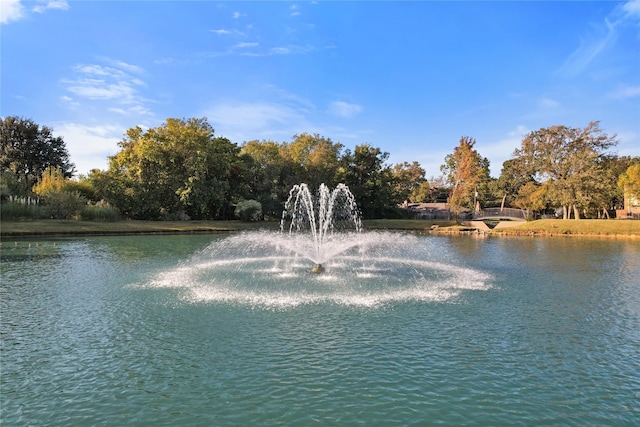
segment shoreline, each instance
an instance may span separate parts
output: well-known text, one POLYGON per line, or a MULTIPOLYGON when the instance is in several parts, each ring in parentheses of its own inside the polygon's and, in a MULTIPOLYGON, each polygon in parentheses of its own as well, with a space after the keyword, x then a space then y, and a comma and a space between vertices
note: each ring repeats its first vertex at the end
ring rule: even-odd
MULTIPOLYGON (((169 235, 176 234, 210 234, 239 232, 251 230, 278 230, 281 224, 276 221, 266 221, 251 223, 236 221, 142 221, 130 220, 111 222, 105 222, 70 220, 36 220, 32 221, 1 221, 0 226, 0 241, 19 239, 99 236, 169 235)), ((457 225, 450 221, 410 220, 382 220, 364 220, 364 229, 377 230, 422 232, 435 235, 475 235, 483 237, 588 237, 630 239, 640 238, 640 221, 611 219, 607 220, 541 220, 526 222, 506 228, 484 230, 471 226, 457 225)))

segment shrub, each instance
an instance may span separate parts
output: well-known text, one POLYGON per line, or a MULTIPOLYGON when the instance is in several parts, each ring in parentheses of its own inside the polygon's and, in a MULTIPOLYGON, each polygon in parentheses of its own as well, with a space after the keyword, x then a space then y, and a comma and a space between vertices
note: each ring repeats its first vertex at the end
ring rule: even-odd
POLYGON ((0 217, 3 221, 8 220, 35 219, 39 219, 44 216, 40 206, 33 204, 27 204, 11 202, 0 203, 0 217))
POLYGON ((236 207, 234 212, 236 217, 243 221, 260 221, 262 217, 262 207, 261 203, 255 200, 246 200, 238 203, 236 207))
POLYGON ((56 219, 69 219, 78 216, 80 212, 87 203, 86 199, 76 192, 54 192, 49 193, 43 197, 43 207, 47 216, 56 219))
POLYGON ((83 208, 80 213, 80 219, 90 221, 98 221, 113 222, 119 220, 119 213, 116 209, 106 206, 90 205, 83 208))

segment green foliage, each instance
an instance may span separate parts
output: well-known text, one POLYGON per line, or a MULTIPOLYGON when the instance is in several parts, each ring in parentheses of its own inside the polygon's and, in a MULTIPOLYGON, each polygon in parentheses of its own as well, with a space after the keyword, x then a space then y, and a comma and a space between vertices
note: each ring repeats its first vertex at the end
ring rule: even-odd
POLYGON ((523 140, 521 147, 515 151, 514 156, 523 174, 533 176, 538 183, 544 184, 549 202, 554 205, 563 207, 564 218, 568 218, 571 208, 576 219, 580 217, 580 211, 604 204, 603 193, 613 193, 615 179, 604 165, 605 156, 604 151, 616 144, 615 137, 610 137, 599 128, 599 122, 592 122, 583 129, 564 126, 553 126, 529 133, 523 140))
POLYGON ((4 202, 0 204, 0 217, 3 221, 32 219, 39 219, 45 216, 41 207, 35 204, 29 204, 13 202, 4 202))
POLYGON ((640 199, 640 163, 638 163, 628 167, 625 173, 621 174, 617 183, 618 187, 624 191, 625 191, 631 196, 640 199))
POLYGON ((54 167, 50 166, 43 171, 41 176, 36 184, 32 188, 33 193, 39 196, 44 196, 50 193, 64 191, 65 184, 68 179, 64 176, 64 173, 60 167, 54 167))
POLYGON ((205 119, 169 119, 161 126, 144 131, 138 127, 128 130, 124 139, 120 143, 121 151, 111 158, 109 170, 104 174, 94 174, 92 178, 99 193, 126 216, 141 219, 157 219, 178 215, 198 219, 224 218, 226 210, 231 207, 233 183, 239 181, 234 175, 240 172, 242 166, 238 147, 227 139, 214 136, 214 130, 205 119))
POLYGON ((399 199, 403 201, 407 200, 411 202, 421 202, 425 197, 429 190, 429 185, 425 178, 425 171, 416 160, 412 163, 406 162, 394 165, 392 172, 393 174, 396 196, 399 199))
POLYGON ((70 162, 65 143, 61 137, 54 137, 51 129, 45 126, 41 127, 31 120, 13 116, 8 116, 0 120, 0 167, 5 184, 9 187, 9 192, 14 195, 21 196, 29 196, 33 186, 48 167, 60 168, 64 176, 68 178, 72 176, 74 171, 74 165, 70 162))
POLYGON ((388 152, 383 152, 378 148, 365 144, 356 146, 354 151, 347 150, 342 158, 341 167, 338 173, 338 181, 343 182, 350 188, 365 219, 376 218, 384 218, 389 208, 394 209, 401 201, 395 191, 392 168, 385 163, 389 156, 388 152))
POLYGON ((239 219, 243 221, 260 221, 262 218, 262 205, 258 201, 254 200, 245 200, 238 203, 235 209, 235 216, 239 219))
POLYGON ((117 210, 111 207, 100 205, 86 205, 80 212, 80 220, 93 221, 113 222, 119 220, 120 216, 117 210))
POLYGON ((42 207, 45 215, 50 218, 57 219, 68 219, 77 218, 82 210, 87 204, 87 200, 78 193, 62 191, 63 192, 51 192, 42 197, 42 207))

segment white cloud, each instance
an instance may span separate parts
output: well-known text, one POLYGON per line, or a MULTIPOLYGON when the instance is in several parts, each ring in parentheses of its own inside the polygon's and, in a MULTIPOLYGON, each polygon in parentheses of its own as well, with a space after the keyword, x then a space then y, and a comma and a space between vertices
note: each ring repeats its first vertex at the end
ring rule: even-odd
POLYGON ((640 0, 631 0, 623 4, 615 7, 604 19, 601 23, 591 26, 595 30, 580 39, 580 43, 577 49, 573 51, 562 66, 557 71, 559 74, 571 77, 579 74, 586 69, 588 65, 598 57, 602 53, 615 44, 617 36, 621 28, 628 25, 640 25, 640 0))
POLYGON ((624 99, 638 97, 640 96, 640 86, 621 86, 616 90, 610 93, 608 97, 615 99, 624 99))
POLYGON ((32 8, 32 11, 36 13, 43 13, 47 10, 68 10, 69 8, 68 2, 65 0, 51 0, 47 1, 40 1, 37 5, 32 8))
POLYGON ((590 39, 581 39, 579 47, 570 55, 557 72, 563 75, 574 76, 580 74, 599 54, 613 43, 616 34, 615 29, 616 25, 605 18, 604 25, 599 26, 598 35, 592 35, 590 39))
POLYGON ((356 104, 352 104, 342 101, 335 101, 330 103, 329 108, 329 113, 333 115, 341 117, 346 118, 354 116, 358 114, 363 110, 362 106, 356 104))
POLYGON ((304 110, 295 106, 273 102, 246 102, 231 101, 217 103, 205 113, 216 130, 217 134, 223 135, 237 143, 255 139, 287 139, 297 133, 310 131, 310 125, 304 114, 304 110))
POLYGON ((24 6, 21 0, 0 0, 0 23, 5 24, 22 19, 28 16, 29 12, 41 14, 48 10, 69 10, 69 3, 65 0, 51 0, 37 1, 35 5, 28 9, 24 6))
POLYGON ((122 139, 122 127, 113 125, 91 126, 71 122, 67 122, 53 126, 55 134, 60 135, 64 140, 71 159, 76 166, 77 173, 86 174, 95 168, 104 170, 108 168, 108 156, 116 154, 119 150, 117 143, 122 139))
POLYGON ((233 49, 243 49, 247 48, 258 47, 259 45, 259 43, 255 42, 240 42, 242 43, 238 43, 233 46, 233 49))
POLYGON ((559 102, 553 99, 549 98, 540 98, 539 103, 540 107, 545 108, 555 108, 560 106, 559 102))
POLYGON ((636 18, 640 19, 640 0, 633 0, 626 2, 622 7, 623 10, 628 18, 636 18))
POLYGON ((21 19, 26 16, 26 10, 19 0, 0 0, 0 23, 6 24, 12 21, 17 21, 21 19))
POLYGON ((240 31, 236 30, 229 30, 221 28, 220 29, 210 30, 209 31, 215 34, 217 34, 223 36, 244 37, 246 36, 246 34, 240 31))
POLYGON ((481 140, 476 147, 481 156, 489 158, 491 174, 494 178, 499 176, 502 168, 502 164, 507 160, 511 158, 513 153, 516 148, 520 148, 522 140, 530 131, 525 125, 518 125, 514 130, 510 131, 503 137, 495 141, 484 143, 481 140))
POLYGON ((144 105, 146 101, 139 91, 146 86, 145 82, 131 73, 139 74, 145 72, 142 68, 122 61, 103 58, 103 61, 113 65, 109 66, 97 64, 79 64, 73 67, 74 74, 73 78, 61 80, 67 91, 71 93, 81 100, 90 101, 105 101, 111 103, 107 107, 107 111, 120 113, 124 110, 127 114, 146 115, 152 115, 151 111, 144 105))

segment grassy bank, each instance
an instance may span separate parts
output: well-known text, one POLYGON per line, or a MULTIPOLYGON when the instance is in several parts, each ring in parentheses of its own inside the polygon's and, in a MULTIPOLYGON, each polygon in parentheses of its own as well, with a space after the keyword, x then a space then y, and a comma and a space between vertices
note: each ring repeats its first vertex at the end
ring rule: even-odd
POLYGON ((490 233, 497 235, 529 235, 552 236, 612 236, 640 237, 640 221, 630 220, 599 220, 595 219, 585 220, 570 220, 546 219, 534 221, 525 222, 520 225, 508 228, 494 230, 490 233))
POLYGON ((32 221, 2 221, 0 228, 0 235, 2 239, 14 237, 56 236, 138 234, 183 233, 207 233, 240 231, 249 229, 270 228, 275 229, 279 227, 278 223, 273 222, 251 223, 236 221, 139 221, 133 220, 110 222, 63 220, 34 220, 32 221))
MULTIPOLYGON (((3 240, 24 237, 94 235, 158 234, 163 233, 205 233, 230 232, 259 229, 270 229, 275 230, 279 228, 279 222, 265 222, 253 223, 234 221, 124 221, 109 222, 47 220, 35 220, 31 221, 1 221, 0 226, 0 236, 3 240)), ((627 236, 640 238, 640 221, 621 220, 539 220, 523 223, 514 227, 489 231, 490 235, 517 236, 627 236)), ((429 231, 436 225, 436 232, 453 233, 469 229, 457 226, 450 221, 412 220, 390 220, 364 220, 364 228, 371 229, 429 231)))

